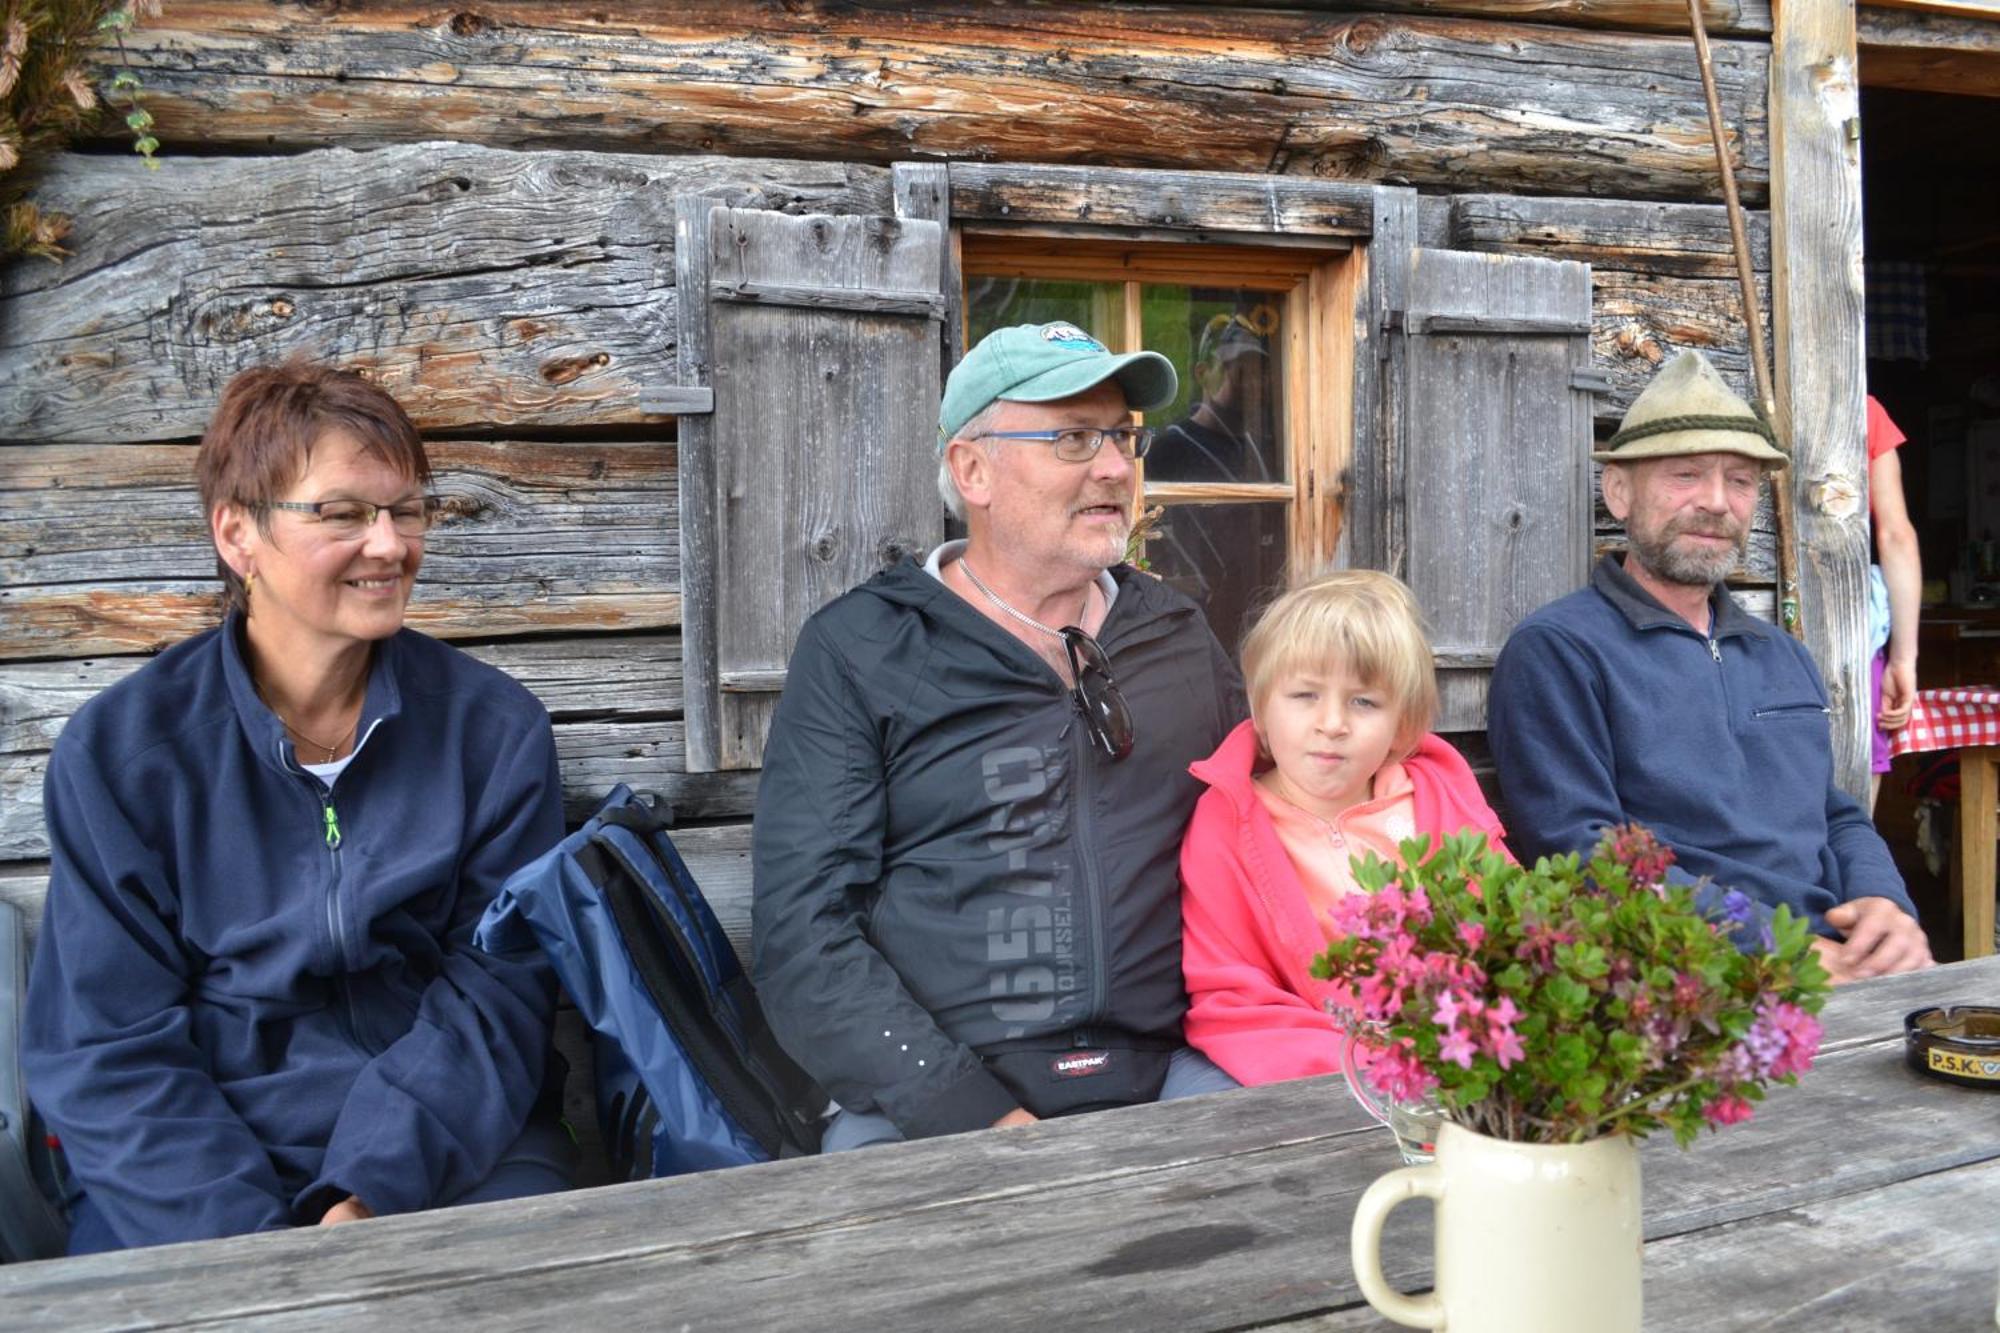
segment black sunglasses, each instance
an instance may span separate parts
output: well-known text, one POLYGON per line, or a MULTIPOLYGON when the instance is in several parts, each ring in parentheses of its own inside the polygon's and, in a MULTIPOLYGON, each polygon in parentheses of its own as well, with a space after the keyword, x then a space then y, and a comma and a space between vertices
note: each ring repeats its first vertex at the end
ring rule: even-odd
POLYGON ((1081 715, 1092 742, 1111 762, 1121 761, 1128 757, 1134 746, 1133 722, 1129 709, 1117 688, 1104 649, 1088 634, 1077 626, 1066 626, 1059 631, 1068 653, 1074 684, 1071 693, 1072 702, 1081 715))

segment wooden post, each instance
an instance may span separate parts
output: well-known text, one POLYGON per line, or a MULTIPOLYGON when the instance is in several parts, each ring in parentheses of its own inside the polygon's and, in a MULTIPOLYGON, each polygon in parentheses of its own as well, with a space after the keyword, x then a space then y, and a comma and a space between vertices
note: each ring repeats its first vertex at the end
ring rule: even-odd
POLYGON ((1865 502, 1863 299, 1854 8, 1844 0, 1786 0, 1776 7, 1771 68, 1773 303, 1778 432, 1793 448, 1792 484, 1798 519, 1800 598, 1806 613, 1806 638, 1830 691, 1836 780, 1864 800, 1869 776, 1866 590, 1869 544, 1865 502))
POLYGON ((1957 881, 1953 887, 1961 898, 1963 958, 1985 957, 1995 951, 1996 805, 2000 805, 2000 781, 1996 781, 1996 767, 2000 767, 2000 747, 1973 747, 1961 751, 1959 812, 1959 861, 1957 881))

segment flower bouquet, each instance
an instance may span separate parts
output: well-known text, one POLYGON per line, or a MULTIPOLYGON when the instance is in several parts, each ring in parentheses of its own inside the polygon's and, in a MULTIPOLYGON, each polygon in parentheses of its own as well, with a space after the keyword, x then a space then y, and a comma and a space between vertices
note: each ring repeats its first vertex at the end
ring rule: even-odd
POLYGON ((1473 834, 1404 843, 1401 868, 1370 856, 1357 864, 1357 879, 1368 892, 1349 895, 1334 907, 1338 936, 1313 963, 1314 976, 1334 983, 1335 1005, 1368 1050, 1365 1078, 1386 1097, 1402 1103, 1432 1097, 1447 1120, 1490 1138, 1522 1143, 1579 1144, 1610 1133, 1636 1138, 1665 1126, 1685 1148, 1702 1129, 1746 1120, 1770 1083, 1791 1084, 1812 1063, 1822 1030, 1815 1018, 1828 987, 1805 920, 1780 907, 1766 927, 1739 893, 1727 895, 1725 916, 1713 919, 1697 907, 1693 888, 1666 879, 1673 854, 1642 827, 1609 831, 1587 861, 1573 854, 1517 867, 1473 834))

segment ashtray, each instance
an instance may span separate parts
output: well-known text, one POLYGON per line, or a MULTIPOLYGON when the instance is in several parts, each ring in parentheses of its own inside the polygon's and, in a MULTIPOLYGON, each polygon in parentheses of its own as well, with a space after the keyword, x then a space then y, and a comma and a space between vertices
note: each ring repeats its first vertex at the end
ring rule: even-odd
POLYGON ((1905 1015, 1905 1062, 1917 1072, 1961 1086, 2000 1091, 2000 1007, 1961 1005, 1925 1008, 1905 1015))

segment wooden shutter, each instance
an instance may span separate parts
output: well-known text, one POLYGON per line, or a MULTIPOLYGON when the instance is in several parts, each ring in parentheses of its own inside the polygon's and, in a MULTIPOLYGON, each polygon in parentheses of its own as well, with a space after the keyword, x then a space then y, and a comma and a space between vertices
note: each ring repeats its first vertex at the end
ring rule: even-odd
POLYGON ((1379 386, 1373 460, 1384 500, 1369 507, 1376 530, 1356 535, 1355 562, 1390 569, 1410 584, 1431 625, 1441 696, 1439 731, 1483 730, 1490 665, 1512 627, 1528 612, 1580 586, 1587 579, 1592 528, 1589 452, 1593 441, 1591 394, 1606 386, 1591 369, 1589 268, 1574 262, 1414 248, 1398 259, 1371 252, 1370 260, 1391 270, 1378 282, 1380 371, 1363 382, 1379 386))
POLYGON ((943 507, 936 490, 935 422, 940 386, 945 231, 936 221, 868 216, 797 216, 720 206, 705 198, 677 199, 677 260, 681 384, 713 388, 713 414, 681 418, 679 467, 687 765, 690 772, 757 767, 791 650, 803 621, 826 602, 907 554, 922 555, 942 537, 943 507))

